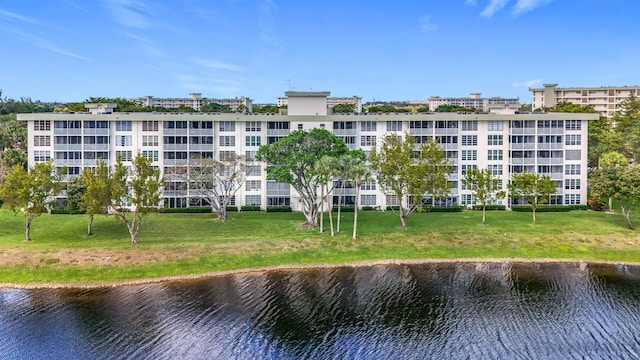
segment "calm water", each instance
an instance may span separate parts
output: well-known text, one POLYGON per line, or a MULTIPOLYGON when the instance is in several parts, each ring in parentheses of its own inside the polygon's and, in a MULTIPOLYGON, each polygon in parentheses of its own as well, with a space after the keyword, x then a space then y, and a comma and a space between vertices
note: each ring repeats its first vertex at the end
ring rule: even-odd
POLYGON ((0 359, 6 359, 276 359, 574 359, 640 358, 640 267, 607 265, 565 264, 500 264, 443 263, 420 265, 393 265, 262 272, 159 284, 98 289, 30 290, 0 289, 0 359))

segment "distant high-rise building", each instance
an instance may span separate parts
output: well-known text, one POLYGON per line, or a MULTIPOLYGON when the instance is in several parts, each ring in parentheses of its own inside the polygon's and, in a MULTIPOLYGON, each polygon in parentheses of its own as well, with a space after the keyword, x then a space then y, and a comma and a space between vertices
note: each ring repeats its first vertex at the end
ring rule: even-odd
POLYGON ((473 108, 478 109, 484 112, 489 112, 493 105, 519 105, 519 98, 507 98, 497 97, 485 98, 481 97, 481 93, 471 93, 469 97, 448 97, 432 96, 427 100, 431 111, 433 111, 442 105, 453 105, 468 108, 473 108))
POLYGON ((631 95, 638 96, 640 93, 640 86, 623 86, 617 87, 613 86, 591 87, 580 87, 558 88, 556 84, 543 84, 543 88, 528 88, 532 93, 533 99, 532 104, 534 109, 539 109, 545 107, 554 107, 559 103, 565 102, 585 106, 591 105, 604 116, 612 117, 618 109, 621 102, 625 100, 631 95))

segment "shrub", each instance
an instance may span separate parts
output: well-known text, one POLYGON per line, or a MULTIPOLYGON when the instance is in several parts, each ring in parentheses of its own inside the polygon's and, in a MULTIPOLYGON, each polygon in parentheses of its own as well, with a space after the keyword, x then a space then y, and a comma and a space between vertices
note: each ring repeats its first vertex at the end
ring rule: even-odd
POLYGON ((52 214, 84 214, 87 212, 83 209, 74 209, 58 208, 54 208, 50 210, 51 215, 52 214))
POLYGON ((369 211, 378 210, 378 208, 373 206, 364 206, 360 209, 363 211, 369 211))
POLYGON ((272 206, 266 208, 266 212, 292 212, 292 210, 291 206, 272 206))
MULTIPOLYGON (((568 206, 556 205, 551 205, 549 206, 542 206, 537 208, 535 212, 568 212, 574 209, 568 206)), ((530 206, 512 206, 512 211, 521 212, 532 212, 532 207, 530 206)))
POLYGON ((454 205, 456 206, 426 206, 418 208, 418 212, 440 212, 438 213, 445 212, 460 212, 464 209, 460 206, 454 205))
MULTIPOLYGON (((354 212, 354 206, 341 206, 340 209, 341 212, 354 212)), ((335 205, 332 209, 333 212, 337 212, 338 211, 338 207, 336 206, 335 205)))
POLYGON ((187 208, 163 208, 159 211, 162 213, 211 213, 212 209, 209 207, 189 207, 187 208))
POLYGON ((236 206, 227 206, 226 209, 227 212, 236 212, 238 211, 238 207, 236 206))
MULTIPOLYGON (((489 211, 500 210, 506 210, 506 206, 504 205, 486 205, 485 208, 485 210, 489 211)), ((482 205, 473 205, 472 208, 472 210, 482 210, 482 205)))
POLYGON ((597 211, 602 211, 605 209, 606 205, 605 201, 600 198, 588 198, 587 203, 587 205, 590 210, 597 211))
POLYGON ((241 211, 261 211, 260 206, 241 206, 241 211))

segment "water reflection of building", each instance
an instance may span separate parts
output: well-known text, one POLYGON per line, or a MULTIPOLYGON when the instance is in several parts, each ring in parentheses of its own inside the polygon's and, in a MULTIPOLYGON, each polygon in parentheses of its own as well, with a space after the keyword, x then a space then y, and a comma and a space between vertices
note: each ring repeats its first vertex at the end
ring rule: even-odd
MULTIPOLYGON (((194 113, 119 113, 113 104, 89 104, 87 113, 45 113, 19 114, 17 119, 27 122, 29 138, 29 164, 53 159, 56 167, 67 170, 66 179, 79 175, 83 168, 95 166, 97 159, 102 158, 113 164, 118 155, 128 166, 137 152, 152 158, 154 166, 159 167, 165 174, 164 202, 167 207, 186 207, 207 205, 206 200, 189 189, 183 177, 171 175, 189 164, 190 159, 201 157, 224 159, 236 153, 253 158, 261 145, 275 142, 295 130, 327 129, 344 141, 350 149, 361 149, 368 153, 388 134, 410 134, 421 144, 433 139, 443 147, 452 165, 449 176, 450 190, 446 197, 424 200, 429 205, 472 205, 474 201, 471 191, 463 186, 461 179, 469 168, 487 168, 500 179, 504 190, 512 174, 525 171, 549 176, 556 184, 556 193, 550 199, 550 204, 585 204, 587 196, 587 136, 588 120, 597 120, 598 114, 548 113, 518 114, 502 107, 499 113, 414 113, 328 114, 327 107, 328 92, 287 92, 288 108, 286 114, 194 113)), ((295 210, 301 209, 300 199, 291 186, 266 179, 265 164, 254 164, 247 171, 247 181, 232 200, 232 205, 270 206, 289 205, 295 210)), ((399 203, 399 199, 384 192, 375 181, 362 183, 360 205, 385 208, 399 203)), ((343 204, 354 204, 355 188, 347 184, 343 204)))

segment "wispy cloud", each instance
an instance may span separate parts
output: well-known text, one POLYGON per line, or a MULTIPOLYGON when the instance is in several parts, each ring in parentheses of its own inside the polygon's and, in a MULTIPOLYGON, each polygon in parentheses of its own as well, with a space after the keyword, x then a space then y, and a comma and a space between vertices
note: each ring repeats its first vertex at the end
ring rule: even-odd
POLYGON ((16 20, 20 22, 23 22, 41 26, 46 25, 46 23, 41 21, 41 20, 29 17, 19 14, 12 12, 6 10, 0 9, 0 18, 3 18, 12 20, 16 20))
POLYGON ((513 88, 525 88, 538 87, 541 85, 542 81, 538 79, 532 79, 534 80, 530 80, 523 82, 516 82, 512 84, 513 88))
POLYGON ((196 64, 204 68, 215 70, 223 70, 236 72, 241 71, 241 67, 233 64, 230 64, 215 60, 198 58, 192 58, 191 61, 196 64))
POLYGON ((426 15, 424 16, 423 16, 418 19, 418 23, 420 28, 423 32, 429 32, 437 30, 439 27, 438 25, 433 23, 431 17, 432 16, 426 15))
POLYGON ((466 0, 465 3, 467 5, 473 6, 477 5, 477 1, 475 0, 466 0))
POLYGON ((86 61, 90 61, 90 59, 85 57, 66 50, 58 46, 54 42, 32 34, 27 33, 16 29, 0 26, 0 30, 4 32, 12 34, 16 38, 24 42, 29 43, 38 47, 58 53, 67 56, 86 61))
POLYGON ((136 0, 105 0, 104 2, 107 8, 112 12, 115 21, 125 26, 140 29, 147 29, 151 24, 146 15, 148 7, 144 2, 136 0))
POLYGON ((259 31, 258 37, 267 50, 279 52, 282 48, 280 37, 276 33, 274 24, 275 12, 277 9, 276 3, 272 0, 262 0, 259 5, 259 19, 258 23, 259 31))
POLYGON ((488 18, 492 16, 498 11, 505 7, 509 0, 490 0, 490 1, 481 13, 480 15, 488 18))
POLYGON ((553 0, 518 0, 513 9, 512 13, 516 16, 523 14, 532 10, 538 7, 549 4, 553 0))

